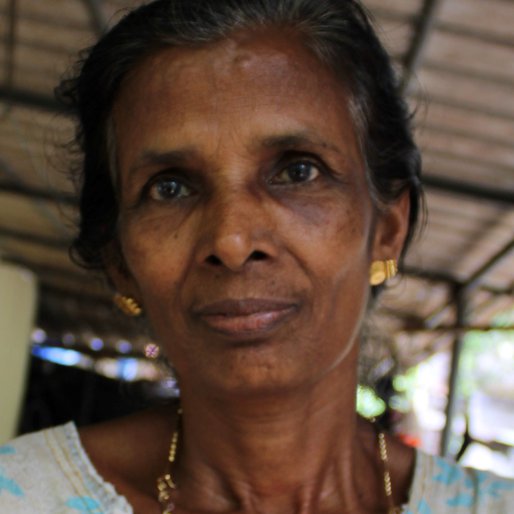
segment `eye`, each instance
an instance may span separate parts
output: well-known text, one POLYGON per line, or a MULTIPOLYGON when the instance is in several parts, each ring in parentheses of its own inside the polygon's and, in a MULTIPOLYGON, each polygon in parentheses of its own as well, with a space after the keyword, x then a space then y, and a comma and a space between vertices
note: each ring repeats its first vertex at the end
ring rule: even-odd
POLYGON ((177 199, 189 196, 192 194, 191 189, 178 179, 170 176, 162 176, 156 178, 150 182, 144 192, 146 196, 155 201, 163 201, 177 199))
POLYGON ((303 160, 304 161, 296 161, 289 164, 282 169, 278 174, 273 177, 272 182, 274 184, 292 184, 308 182, 315 180, 320 174, 319 167, 312 162, 303 160))

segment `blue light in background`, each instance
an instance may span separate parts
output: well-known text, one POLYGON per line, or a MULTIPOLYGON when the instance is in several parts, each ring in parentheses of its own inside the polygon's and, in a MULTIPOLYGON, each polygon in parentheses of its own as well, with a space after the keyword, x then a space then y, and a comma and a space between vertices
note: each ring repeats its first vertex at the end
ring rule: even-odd
POLYGON ((47 338, 47 334, 46 333, 43 329, 37 328, 32 332, 31 338, 33 343, 37 344, 41 344, 45 342, 47 338))
POLYGON ((75 342, 75 336, 71 333, 65 333, 64 335, 63 333, 62 340, 63 344, 68 345, 73 345, 75 342))
POLYGON ((135 380, 138 374, 138 360, 133 358, 118 359, 118 371, 119 377, 127 381, 131 381, 135 380))
POLYGON ((32 349, 32 355, 33 355, 47 361, 66 366, 75 366, 82 360, 83 356, 79 352, 72 350, 62 348, 33 346, 32 349))
POLYGON ((129 353, 132 351, 132 344, 128 341, 124 340, 120 340, 116 343, 116 347, 119 352, 124 354, 129 353))
POLYGON ((96 338, 92 338, 89 343, 90 348, 95 351, 99 351, 104 347, 104 343, 102 339, 95 337, 96 338))

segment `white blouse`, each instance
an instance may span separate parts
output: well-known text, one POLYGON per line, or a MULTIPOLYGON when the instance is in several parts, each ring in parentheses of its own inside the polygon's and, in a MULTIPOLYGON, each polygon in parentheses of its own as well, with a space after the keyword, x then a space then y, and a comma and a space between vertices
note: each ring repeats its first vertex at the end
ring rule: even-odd
MULTIPOLYGON (((80 442, 76 426, 71 423, 20 437, 8 444, 0 447, 0 513, 5 514, 76 514, 80 513, 101 514, 133 514, 133 509, 125 498, 117 493, 112 485, 104 481, 93 466, 80 442)), ((514 512, 514 481, 500 478, 487 472, 463 468, 444 459, 417 452, 415 470, 409 502, 402 509, 403 514, 506 514, 514 512)))

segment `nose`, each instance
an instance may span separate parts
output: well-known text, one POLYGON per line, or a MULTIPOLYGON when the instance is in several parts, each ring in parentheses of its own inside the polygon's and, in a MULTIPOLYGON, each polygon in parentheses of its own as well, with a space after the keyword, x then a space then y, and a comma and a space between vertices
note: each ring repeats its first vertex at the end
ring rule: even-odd
POLYGON ((200 242, 197 256, 201 265, 213 268, 225 268, 235 272, 241 271, 250 263, 254 262, 271 260, 276 257, 277 251, 272 226, 263 201, 251 194, 246 194, 240 191, 232 191, 221 198, 213 199, 205 210, 200 231, 200 242))

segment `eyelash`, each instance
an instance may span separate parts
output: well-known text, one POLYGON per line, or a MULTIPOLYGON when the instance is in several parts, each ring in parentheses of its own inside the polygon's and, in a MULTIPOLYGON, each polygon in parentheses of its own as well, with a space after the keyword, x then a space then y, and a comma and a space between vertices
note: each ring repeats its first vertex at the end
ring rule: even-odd
MULTIPOLYGON (((280 159, 278 165, 274 168, 278 168, 267 182, 271 185, 280 186, 297 186, 315 181, 322 175, 328 172, 326 166, 310 155, 301 154, 299 155, 286 155, 285 158, 280 159), (309 171, 315 170, 315 176, 306 179, 294 180, 289 175, 289 180, 280 180, 280 176, 290 171, 294 166, 305 166, 309 167, 309 171)), ((186 198, 194 194, 193 188, 187 184, 187 182, 171 170, 167 170, 160 173, 150 179, 141 191, 140 202, 147 200, 159 202, 163 202, 169 200, 178 200, 182 198, 186 198), (166 197, 159 196, 159 193, 153 194, 153 189, 161 185, 170 184, 172 181, 175 185, 176 191, 166 197)))
MULTIPOLYGON (((310 158, 302 157, 297 157, 296 159, 292 159, 280 166, 278 173, 274 174, 269 183, 281 185, 290 185, 292 186, 315 181, 316 179, 326 171, 324 166, 310 158), (310 171, 315 170, 316 172, 315 176, 304 179, 300 176, 298 181, 289 176, 290 180, 282 181, 276 179, 282 175, 299 166, 308 167, 310 171)), ((304 170, 296 170, 301 172, 304 170)))
POLYGON ((192 189, 185 181, 178 177, 173 175, 168 171, 159 174, 151 179, 144 187, 141 193, 141 202, 146 199, 156 201, 163 201, 176 199, 189 196, 192 194, 192 189), (178 191, 179 192, 173 194, 166 198, 153 197, 152 190, 156 187, 174 182, 178 191), (186 189, 187 193, 185 195, 180 193, 182 189, 186 189))

